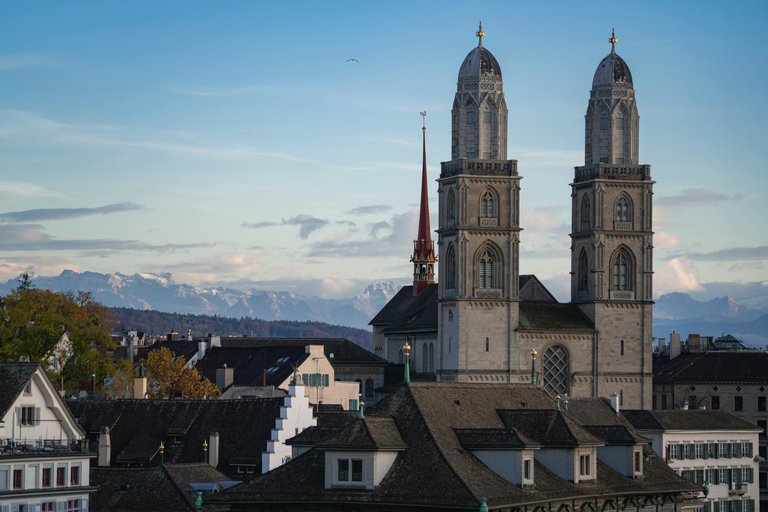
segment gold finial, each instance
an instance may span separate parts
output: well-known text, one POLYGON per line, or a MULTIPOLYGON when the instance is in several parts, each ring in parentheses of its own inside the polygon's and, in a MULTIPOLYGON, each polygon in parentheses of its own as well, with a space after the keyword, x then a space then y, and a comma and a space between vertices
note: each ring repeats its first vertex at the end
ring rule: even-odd
POLYGON ((480 21, 479 25, 479 29, 476 33, 476 34, 479 38, 479 47, 482 47, 482 39, 485 35, 485 33, 482 28, 482 22, 480 21))
POLYGON ((531 352, 532 359, 536 360, 535 359, 537 355, 537 352, 535 348, 531 350, 531 352))
POLYGON ((422 111, 424 112, 420 112, 421 117, 422 115, 423 121, 423 131, 425 131, 426 130, 425 125, 425 120, 427 113, 426 111, 422 111))
POLYGON ((203 448, 205 452, 206 450, 207 452, 208 446, 207 440, 204 440, 203 448))
POLYGON ((615 45, 618 41, 618 40, 615 36, 615 29, 612 29, 612 35, 609 41, 612 45, 612 51, 615 51, 615 45))
POLYGON ((407 341, 406 340, 406 344, 403 347, 404 355, 407 357, 409 355, 411 348, 411 347, 407 341))
POLYGON ((165 453, 164 452, 164 442, 161 441, 159 449, 161 454, 165 453))

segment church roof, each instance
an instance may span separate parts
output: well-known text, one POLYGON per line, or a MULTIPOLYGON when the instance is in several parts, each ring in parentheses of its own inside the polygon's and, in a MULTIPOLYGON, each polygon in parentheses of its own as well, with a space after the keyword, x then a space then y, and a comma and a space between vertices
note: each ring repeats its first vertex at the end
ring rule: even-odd
POLYGON ((370 322, 369 325, 378 326, 386 326, 384 332, 411 332, 415 331, 436 332, 438 327, 438 305, 437 301, 438 291, 438 283, 429 285, 417 295, 413 297, 413 286, 404 286, 382 309, 370 322))
POLYGON ((519 329, 524 330, 581 330, 590 331, 594 330, 594 326, 575 304, 563 303, 521 301, 520 306, 520 312, 519 329))
POLYGON ((601 89, 619 87, 629 89, 633 89, 633 79, 629 68, 625 61, 613 50, 600 62, 594 75, 592 89, 601 89))
POLYGON ((496 59, 489 50, 481 46, 478 46, 468 53, 459 70, 458 83, 476 82, 483 81, 502 82, 502 76, 500 67, 496 59))

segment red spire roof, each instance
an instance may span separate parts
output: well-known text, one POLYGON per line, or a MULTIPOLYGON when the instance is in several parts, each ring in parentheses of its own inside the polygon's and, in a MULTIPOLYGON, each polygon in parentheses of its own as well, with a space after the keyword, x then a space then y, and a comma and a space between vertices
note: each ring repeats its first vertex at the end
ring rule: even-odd
POLYGON ((426 141, 425 134, 426 128, 423 126, 423 162, 421 191, 420 210, 417 239, 414 242, 414 251, 411 261, 415 263, 413 294, 416 295, 429 284, 434 283, 434 264, 437 260, 434 249, 434 244, 431 238, 431 234, 429 214, 426 153, 426 141))

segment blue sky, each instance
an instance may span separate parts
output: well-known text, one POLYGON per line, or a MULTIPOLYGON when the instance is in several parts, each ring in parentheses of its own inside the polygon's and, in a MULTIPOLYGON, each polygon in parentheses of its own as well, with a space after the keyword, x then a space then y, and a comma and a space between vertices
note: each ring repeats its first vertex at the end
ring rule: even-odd
POLYGON ((3 2, 0 12, 0 279, 11 278, 26 270, 54 276, 64 269, 104 272, 172 272, 177 282, 286 290, 329 297, 351 296, 376 280, 408 281, 420 183, 421 111, 427 110, 427 147, 432 213, 436 211, 439 163, 450 159, 450 112, 459 65, 476 43, 477 22, 483 20, 486 46, 501 64, 509 113, 509 158, 518 159, 522 182, 521 273, 536 273, 563 300, 569 277, 570 184, 574 166, 583 164, 584 115, 593 73, 609 49, 610 31, 616 27, 617 49, 633 73, 640 115, 640 163, 651 164, 655 184, 655 292, 686 291, 704 297, 718 293, 764 294, 768 240, 765 224, 768 183, 765 160, 767 103, 765 98, 768 4, 708 2, 623 2, 608 9, 604 2, 402 2, 183 2, 3 2))

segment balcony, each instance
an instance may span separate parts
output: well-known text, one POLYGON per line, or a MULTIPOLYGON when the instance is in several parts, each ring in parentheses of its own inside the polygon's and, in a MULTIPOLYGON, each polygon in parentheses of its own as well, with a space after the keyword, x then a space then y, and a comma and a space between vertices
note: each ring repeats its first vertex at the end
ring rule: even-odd
POLYGON ((729 489, 729 496, 741 496, 745 494, 747 490, 747 485, 745 484, 733 484, 731 489, 729 489))
POLYGON ((44 456, 60 454, 81 453, 90 453, 87 439, 69 442, 65 439, 33 440, 21 439, 13 440, 9 438, 0 439, 0 458, 36 455, 44 456))
POLYGON ((594 179, 639 180, 651 180, 650 165, 616 164, 612 164, 600 163, 587 166, 575 167, 575 181, 579 182, 594 179))
POLYGON ((489 176, 512 177, 518 176, 517 167, 517 160, 466 159, 461 159, 441 163, 441 178, 445 178, 463 174, 489 176))

